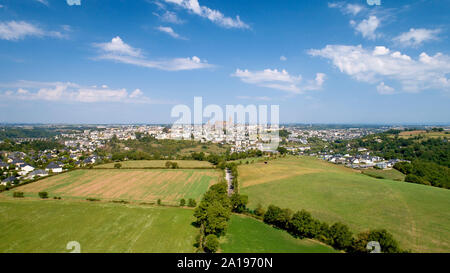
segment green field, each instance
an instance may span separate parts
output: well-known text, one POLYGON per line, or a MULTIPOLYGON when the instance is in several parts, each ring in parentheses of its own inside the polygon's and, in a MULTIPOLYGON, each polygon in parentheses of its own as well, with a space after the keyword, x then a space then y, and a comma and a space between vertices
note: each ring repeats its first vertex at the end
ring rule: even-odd
POLYGON ((260 163, 239 166, 240 192, 249 196, 249 207, 254 208, 259 203, 265 206, 271 204, 295 210, 305 209, 321 220, 331 223, 339 221, 348 225, 355 233, 369 229, 384 228, 391 232, 400 243, 401 247, 416 252, 450 252, 450 190, 428 186, 382 179, 376 179, 356 172, 347 168, 309 157, 289 157, 270 161, 266 164, 260 163))
MULTIPOLYGON (((138 160, 134 161, 127 161, 119 162, 123 168, 165 168, 166 161, 176 162, 180 168, 213 168, 212 164, 206 161, 184 160, 138 160)), ((106 164, 98 165, 93 168, 114 168, 115 163, 108 163, 106 164)))
POLYGON ((363 170, 362 173, 371 176, 381 177, 384 179, 386 179, 398 181, 404 181, 405 175, 397 170, 395 169, 384 170, 374 169, 366 169, 368 170, 363 170))
POLYGON ((332 248, 312 240, 307 239, 301 240, 295 238, 286 232, 272 227, 260 221, 244 216, 233 215, 230 220, 228 229, 226 235, 222 240, 221 246, 222 252, 227 253, 328 253, 337 252, 332 248))
POLYGON ((186 169, 174 170, 160 169, 156 170, 146 170, 142 169, 130 170, 118 170, 114 169, 108 170, 83 169, 60 174, 32 183, 17 188, 11 191, 3 193, 11 196, 15 190, 24 192, 26 197, 37 197, 39 192, 45 191, 49 193, 50 197, 59 196, 65 199, 69 198, 78 199, 95 198, 105 200, 126 200, 136 202, 155 202, 160 198, 164 204, 178 205, 181 198, 185 199, 192 198, 198 201, 211 185, 217 182, 222 174, 219 171, 211 169, 193 170, 186 169))
POLYGON ((447 138, 450 136, 447 131, 438 132, 430 131, 428 132, 424 130, 418 130, 414 131, 404 131, 399 133, 399 137, 402 138, 407 139, 419 136, 422 137, 426 138, 424 139, 433 138, 447 138))
POLYGON ((0 201, 0 252, 69 252, 66 248, 66 244, 70 241, 78 241, 81 245, 81 252, 172 252, 194 252, 193 244, 198 230, 190 224, 194 219, 192 210, 175 208, 136 206, 102 203, 74 202, 46 200, 7 200, 3 197, 0 201))

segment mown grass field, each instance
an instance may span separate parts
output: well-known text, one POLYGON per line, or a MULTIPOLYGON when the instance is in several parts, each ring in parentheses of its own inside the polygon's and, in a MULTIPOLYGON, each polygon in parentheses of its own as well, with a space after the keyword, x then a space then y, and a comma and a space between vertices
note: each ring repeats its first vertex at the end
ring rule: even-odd
POLYGON ((203 152, 208 155, 211 154, 224 154, 229 146, 227 145, 222 145, 211 143, 209 144, 204 144, 196 145, 195 147, 185 148, 184 148, 179 151, 179 155, 184 156, 190 156, 192 152, 198 153, 203 152))
POLYGON ((120 252, 194 252, 193 244, 198 230, 190 224, 194 219, 192 210, 176 208, 124 205, 105 203, 74 202, 45 200, 7 200, 3 197, 0 201, 0 252, 4 253, 25 252, 49 252, 54 253, 71 252, 65 248, 69 241, 78 241, 81 245, 81 252, 120 252))
POLYGON ((125 200, 137 202, 155 202, 160 199, 167 204, 178 204, 180 199, 185 199, 192 198, 198 201, 211 185, 217 182, 222 173, 216 170, 167 170, 163 169, 159 170, 115 170, 117 169, 105 170, 101 169, 97 170, 93 169, 87 170, 83 170, 77 170, 57 175, 29 184, 19 187, 3 194, 12 195, 14 191, 23 191, 28 198, 32 196, 37 197, 39 192, 45 191, 49 193, 50 197, 59 196, 65 199, 70 198, 80 199, 93 198, 104 200, 125 200))
POLYGON ((337 251, 330 247, 309 239, 300 240, 295 238, 286 232, 272 227, 252 218, 243 216, 233 215, 231 218, 227 232, 221 243, 221 250, 225 253, 332 253, 337 251))
POLYGON ((348 225, 354 233, 370 229, 384 228, 391 232, 400 243, 402 248, 417 252, 450 252, 450 190, 428 186, 382 179, 376 179, 359 173, 347 168, 309 157, 287 157, 269 161, 267 165, 263 163, 258 163, 239 166, 240 192, 249 196, 249 206, 253 208, 259 203, 267 207, 270 204, 294 210, 306 209, 315 217, 330 224, 339 221, 348 225))
MULTIPOLYGON (((213 166, 212 164, 206 161, 183 160, 138 160, 136 161, 127 161, 119 162, 122 168, 165 168, 166 161, 176 162, 180 168, 208 168, 208 167, 212 168, 213 166)), ((108 163, 106 164, 98 165, 93 168, 109 168, 113 169, 116 163, 108 163)))
POLYGON ((399 137, 401 138, 405 138, 406 139, 418 136, 422 136, 426 138, 437 138, 441 137, 446 138, 450 137, 450 135, 445 132, 446 131, 441 132, 437 132, 431 131, 428 132, 424 130, 417 130, 413 131, 404 131, 399 133, 399 137))
POLYGON ((383 177, 383 179, 386 179, 398 181, 404 181, 405 175, 397 170, 395 169, 386 170, 372 169, 366 169, 368 170, 363 170, 362 173, 375 176, 383 177))

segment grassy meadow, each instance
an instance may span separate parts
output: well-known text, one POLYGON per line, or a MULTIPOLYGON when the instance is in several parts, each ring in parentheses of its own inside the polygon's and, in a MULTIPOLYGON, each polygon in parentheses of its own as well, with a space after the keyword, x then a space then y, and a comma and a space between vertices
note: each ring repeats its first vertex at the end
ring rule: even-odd
POLYGON ((277 229, 255 219, 248 217, 236 215, 232 215, 226 235, 222 240, 221 245, 222 252, 227 253, 332 253, 337 251, 328 246, 312 240, 307 239, 301 240, 293 237, 285 231, 277 229))
POLYGON ((3 197, 0 201, 0 253, 30 252, 37 253, 42 252, 61 253, 70 251, 66 249, 67 242, 76 241, 81 244, 81 252, 134 253, 167 252, 191 252, 195 250, 193 244, 198 230, 190 224, 194 219, 192 210, 176 208, 144 206, 136 206, 105 203, 73 202, 48 200, 9 200, 3 197))
POLYGON ((160 199, 167 204, 178 204, 180 199, 185 199, 192 198, 198 201, 211 185, 217 182, 222 174, 216 170, 170 170, 166 169, 150 170, 119 170, 115 169, 107 170, 84 169, 69 172, 57 175, 32 183, 25 185, 2 194, 12 195, 14 191, 23 191, 26 197, 37 197, 39 192, 45 191, 49 193, 50 197, 57 196, 67 199, 67 198, 78 199, 95 198, 105 200, 125 200, 137 202, 155 202, 160 199))
MULTIPOLYGON (((184 160, 135 160, 137 161, 131 160, 133 161, 125 161, 119 162, 123 168, 165 168, 166 161, 176 162, 180 168, 187 168, 185 169, 192 168, 213 168, 212 164, 206 161, 184 160)), ((94 168, 109 168, 113 169, 116 163, 106 163, 108 164, 103 164, 95 166, 94 168)))
POLYGON ((376 169, 366 169, 368 170, 363 170, 362 173, 365 174, 378 177, 383 177, 381 178, 386 179, 398 181, 404 181, 405 175, 399 171, 395 169, 382 170, 376 169))
POLYGON ((400 243, 401 247, 416 252, 450 252, 450 191, 446 189, 384 179, 376 179, 347 168, 310 157, 287 157, 269 161, 267 165, 263 163, 258 163, 239 166, 240 192, 249 196, 249 206, 254 209, 259 203, 266 207, 271 204, 294 210, 306 209, 315 217, 330 224, 339 221, 348 225, 354 233, 377 228, 384 228, 391 232, 400 243))

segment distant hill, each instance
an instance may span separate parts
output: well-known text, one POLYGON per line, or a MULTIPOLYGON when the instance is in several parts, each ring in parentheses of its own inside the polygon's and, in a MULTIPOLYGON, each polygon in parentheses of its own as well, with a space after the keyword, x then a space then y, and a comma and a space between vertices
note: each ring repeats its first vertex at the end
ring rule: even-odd
POLYGON ((415 252, 450 252, 450 190, 422 185, 383 179, 376 179, 344 167, 336 165, 310 157, 288 157, 270 161, 266 164, 262 163, 246 164, 239 166, 240 192, 249 196, 249 206, 254 209, 259 203, 266 207, 270 204, 294 210, 306 209, 315 217, 330 224, 339 221, 349 226, 355 234, 369 229, 384 228, 391 232, 400 243, 403 249, 409 249, 415 252))

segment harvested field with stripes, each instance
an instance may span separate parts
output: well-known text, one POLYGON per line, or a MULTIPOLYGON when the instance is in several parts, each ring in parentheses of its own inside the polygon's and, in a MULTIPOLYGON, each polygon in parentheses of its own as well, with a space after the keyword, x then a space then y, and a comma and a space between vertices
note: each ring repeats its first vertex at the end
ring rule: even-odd
MULTIPOLYGON (((49 193, 50 197, 57 196, 64 198, 80 199, 93 198, 104 200, 125 200, 135 202, 155 202, 159 199, 166 204, 178 204, 179 200, 183 198, 185 199, 192 198, 198 201, 209 186, 217 182, 221 176, 220 172, 216 170, 113 170, 99 170, 91 169, 89 170, 77 170, 50 177, 18 188, 15 190, 24 192, 26 197, 37 197, 39 192, 45 191, 49 193)), ((12 194, 13 190, 8 193, 12 194)))

